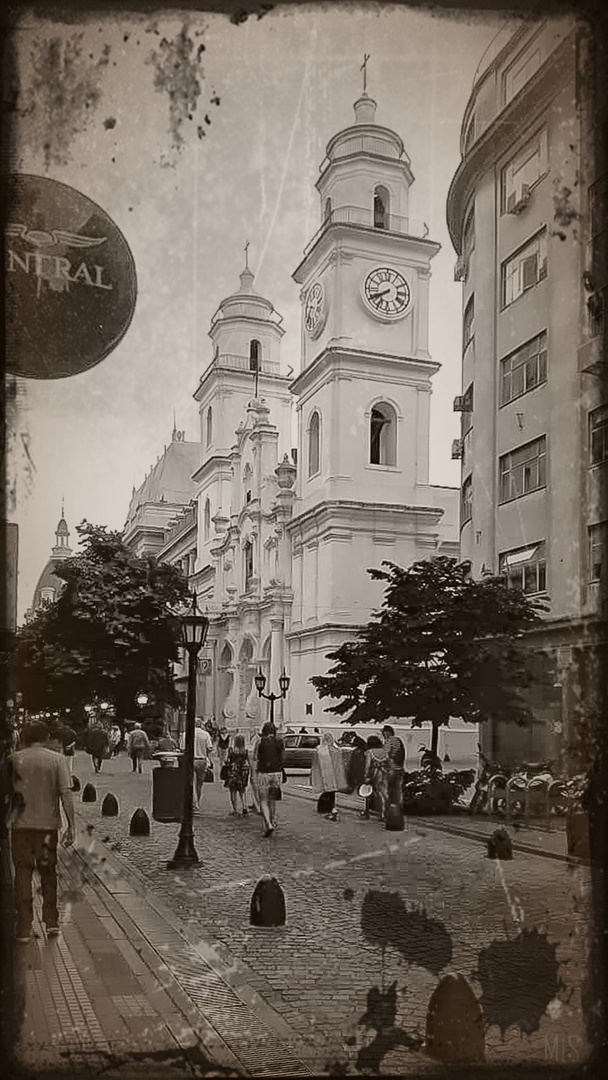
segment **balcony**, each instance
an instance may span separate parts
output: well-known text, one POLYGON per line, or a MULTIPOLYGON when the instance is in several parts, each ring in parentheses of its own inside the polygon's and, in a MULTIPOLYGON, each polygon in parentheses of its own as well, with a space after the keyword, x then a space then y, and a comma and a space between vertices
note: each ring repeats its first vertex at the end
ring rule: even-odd
POLYGON ((316 243, 321 235, 332 225, 343 224, 366 228, 386 233, 403 235, 419 239, 425 239, 428 235, 428 228, 425 222, 394 214, 387 214, 382 225, 375 223, 373 209, 369 208, 352 206, 336 207, 325 219, 322 225, 304 250, 305 257, 316 243))

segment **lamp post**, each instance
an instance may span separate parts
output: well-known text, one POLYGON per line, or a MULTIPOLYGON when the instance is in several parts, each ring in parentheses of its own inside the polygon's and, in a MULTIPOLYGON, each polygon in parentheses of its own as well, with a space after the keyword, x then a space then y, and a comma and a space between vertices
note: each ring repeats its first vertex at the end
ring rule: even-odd
POLYGON ((193 592, 191 610, 179 617, 180 645, 188 654, 188 673, 184 769, 184 797, 182 819, 178 843, 173 859, 166 866, 170 869, 187 869, 197 864, 199 859, 194 846, 193 823, 194 749, 197 656, 205 641, 209 624, 209 618, 198 611, 196 596, 193 592))
POLYGON ((278 680, 280 690, 280 694, 276 694, 272 692, 268 694, 264 693, 264 688, 266 683, 266 679, 260 667, 259 666, 254 680, 259 697, 269 701, 270 703, 270 713, 269 722, 274 725, 274 701, 285 698, 290 684, 290 679, 287 675, 284 668, 278 680))

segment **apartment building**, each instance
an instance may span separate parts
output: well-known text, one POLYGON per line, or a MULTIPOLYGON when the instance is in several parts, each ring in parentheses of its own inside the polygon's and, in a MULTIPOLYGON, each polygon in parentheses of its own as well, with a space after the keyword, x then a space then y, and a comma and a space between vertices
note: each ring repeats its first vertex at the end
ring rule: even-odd
POLYGON ((461 162, 450 187, 446 214, 457 257, 454 277, 463 284, 462 391, 453 404, 460 417, 460 432, 453 445, 453 456, 462 459, 460 510, 461 557, 471 561, 473 576, 501 572, 515 585, 547 604, 542 630, 529 635, 530 646, 548 657, 555 683, 535 695, 535 725, 524 730, 506 725, 487 726, 482 737, 486 753, 503 760, 567 758, 573 729, 583 710, 598 706, 607 645, 605 614, 608 573, 608 512, 605 493, 608 470, 608 396, 605 373, 605 303, 606 299, 605 216, 607 173, 599 136, 606 122, 605 104, 599 93, 600 57, 591 29, 571 16, 555 19, 530 17, 514 29, 509 23, 495 38, 478 68, 461 127, 461 162))

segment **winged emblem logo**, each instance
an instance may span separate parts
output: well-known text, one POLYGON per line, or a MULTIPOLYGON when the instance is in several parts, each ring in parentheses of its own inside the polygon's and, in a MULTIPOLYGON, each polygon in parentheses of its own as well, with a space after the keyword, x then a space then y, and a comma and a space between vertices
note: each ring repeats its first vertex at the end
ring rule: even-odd
POLYGON ((46 281, 52 290, 58 292, 68 291, 72 282, 81 280, 88 284, 103 288, 112 288, 101 281, 102 267, 95 266, 93 275, 84 261, 72 274, 72 265, 66 254, 70 248, 80 249, 101 247, 106 242, 107 237, 90 237, 63 229, 42 230, 38 229, 30 229, 25 225, 18 223, 8 223, 5 228, 5 235, 10 238, 18 238, 33 246, 34 251, 26 255, 24 267, 29 274, 30 260, 33 256, 37 281, 37 296, 40 296, 42 282, 46 281))

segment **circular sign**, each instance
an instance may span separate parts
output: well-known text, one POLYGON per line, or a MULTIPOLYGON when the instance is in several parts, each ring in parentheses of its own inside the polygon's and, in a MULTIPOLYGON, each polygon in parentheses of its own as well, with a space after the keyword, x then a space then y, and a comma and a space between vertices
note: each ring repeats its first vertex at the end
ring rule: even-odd
POLYGON ((30 378, 46 379, 67 377, 85 371, 99 363, 116 347, 126 333, 135 309, 137 286, 134 260, 125 238, 106 212, 87 197, 71 187, 48 178, 26 175, 11 175, 7 180, 5 239, 6 259, 5 287, 6 335, 6 367, 11 373, 30 378))

